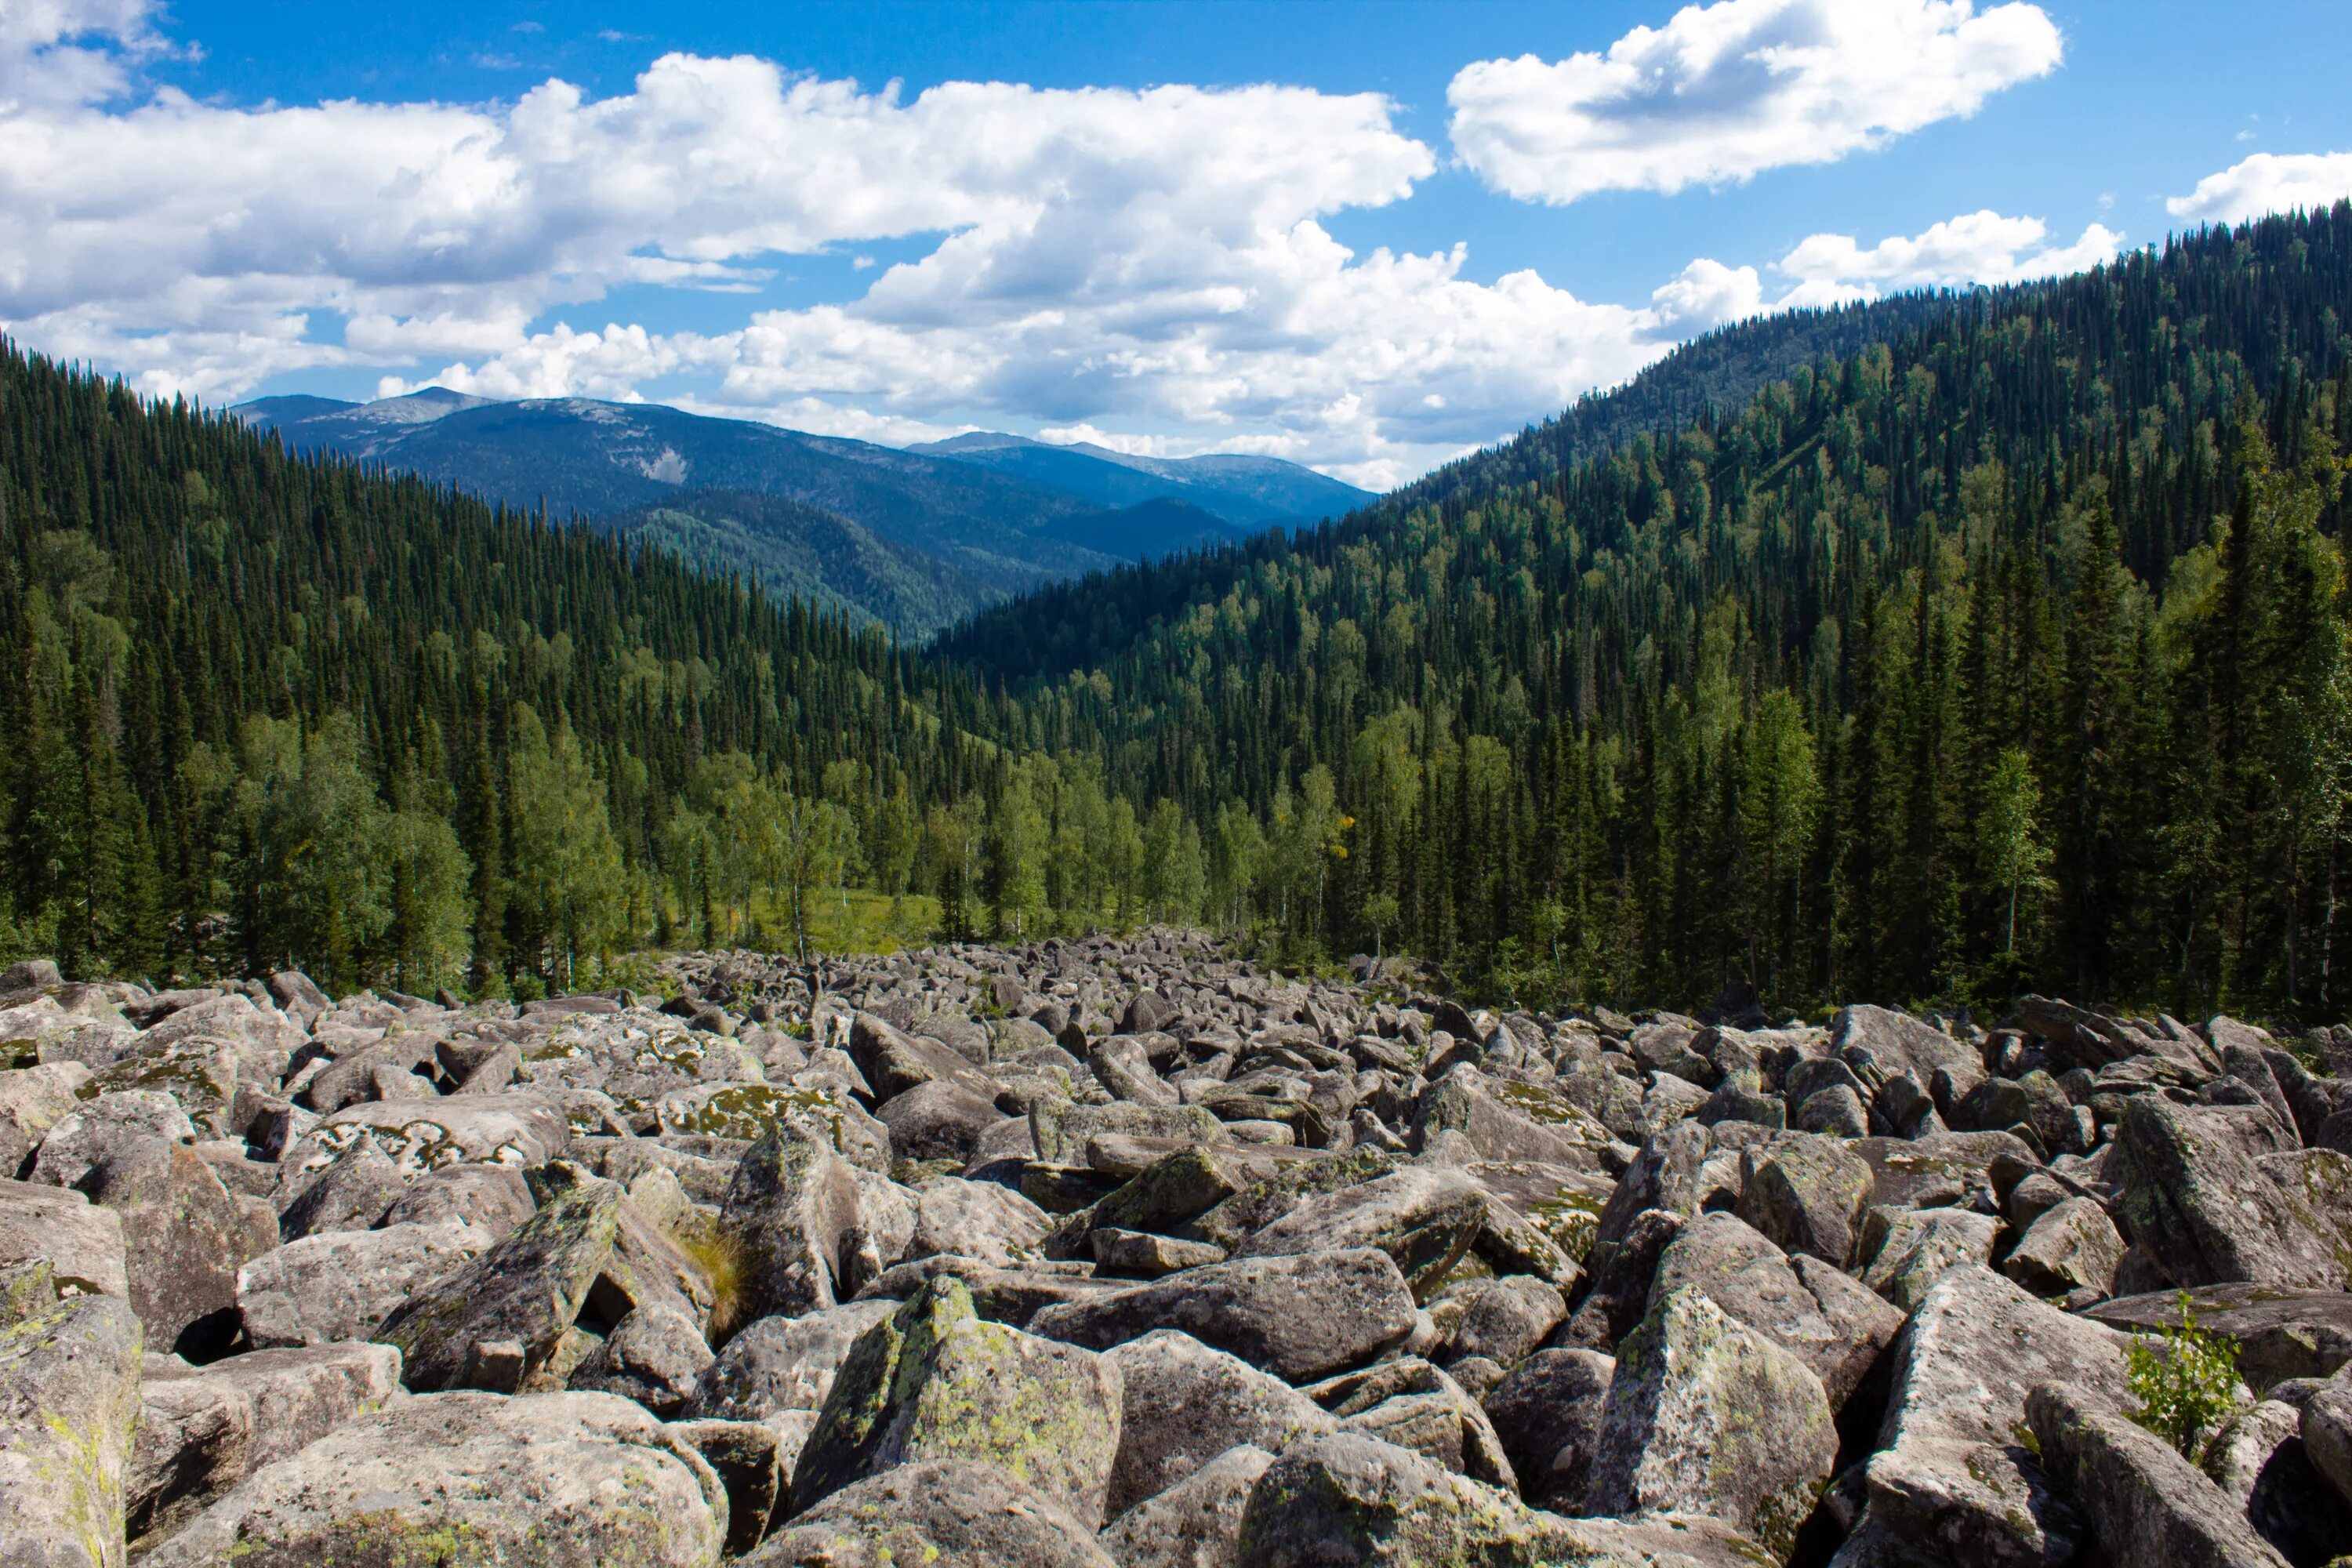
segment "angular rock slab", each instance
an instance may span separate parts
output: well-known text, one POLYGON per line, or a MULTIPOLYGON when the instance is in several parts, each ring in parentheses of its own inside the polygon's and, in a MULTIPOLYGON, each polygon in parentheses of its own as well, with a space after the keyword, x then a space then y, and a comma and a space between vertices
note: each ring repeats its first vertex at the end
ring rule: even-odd
POLYGON ((47 1262, 58 1288, 127 1299, 130 1292, 122 1218, 113 1211, 92 1204, 79 1191, 31 1183, 0 1180, 0 1269, 36 1260, 47 1262))
POLYGON ((1354 1365, 1404 1340, 1415 1324, 1415 1306, 1403 1277, 1386 1253, 1370 1248, 1240 1260, 1191 1269, 1165 1280, 1045 1308, 1030 1320, 1032 1332, 1103 1350, 1162 1328, 1174 1328, 1297 1384, 1354 1365))
POLYGON ((1643 1521, 1572 1521, 1530 1509, 1505 1492, 1454 1474, 1405 1449, 1356 1433, 1341 1433, 1298 1442, 1260 1475, 1244 1507, 1236 1559, 1242 1568, 1422 1568, 1425 1565, 1476 1564, 1478 1568, 1537 1568, 1540 1565, 1577 1564, 1598 1568, 1719 1568, 1759 1561, 1759 1549, 1712 1520, 1643 1521))
POLYGON ((898 1300, 882 1300, 855 1302, 795 1319, 771 1316, 755 1321, 730 1340, 700 1376, 684 1411, 688 1418, 762 1421, 782 1411, 817 1412, 824 1406, 839 1369, 861 1334, 898 1310, 898 1300))
POLYGON ((394 1225, 374 1231, 331 1232, 304 1238, 259 1255, 238 1268, 234 1289, 247 1341, 257 1349, 363 1340, 417 1289, 488 1251, 493 1240, 490 1231, 459 1224, 394 1225))
POLYGON ((794 1518, 742 1563, 742 1568, 906 1568, 925 1563, 969 1568, 1121 1568, 1096 1542, 1087 1530, 1050 1499, 992 1467, 960 1460, 937 1460, 897 1467, 837 1492, 794 1518))
POLYGON ((2189 1287, 2236 1281, 2342 1290, 2352 1287, 2352 1159, 2329 1150, 2311 1150, 2265 1160, 2234 1134, 2220 1110, 2176 1106, 2158 1093, 2132 1096, 2116 1128, 2108 1170, 2120 1189, 2120 1211, 2134 1242, 2150 1251, 2174 1282, 2189 1287))
POLYGON ((1338 1421, 1312 1400, 1283 1381, 1177 1331, 1161 1329, 1104 1352, 1122 1375, 1120 1440, 1105 1503, 1109 1514, 1119 1516, 1181 1482, 1221 1455, 1244 1444, 1277 1454, 1301 1436, 1335 1431, 1338 1421))
POLYGON ((511 1392, 547 1362, 575 1321, 614 1247, 625 1194, 618 1184, 586 1176, 572 1166, 568 1186, 554 1192, 532 1218, 476 1260, 425 1285, 388 1315, 373 1337, 402 1350, 406 1386, 420 1392, 479 1386, 511 1392))
POLYGON ((1244 1443, 1230 1448, 1173 1485, 1139 1503, 1116 1519, 1097 1537, 1099 1543, 1125 1568, 1199 1568, 1233 1563, 1238 1555, 1244 1514, 1254 1485, 1273 1462, 1272 1453, 1244 1443))
POLYGON ((1702 1514, 1723 1521, 1783 1560, 1832 1476, 1838 1448, 1832 1412, 1819 1380, 1799 1357, 1737 1321, 1697 1289, 1685 1287, 1664 1295, 1637 1330, 1621 1344, 1584 1500, 1585 1512, 1604 1515, 1679 1512, 1702 1514))
POLYGON ((2059 1385, 2046 1384, 2031 1392, 2026 1407, 2042 1464, 2084 1516, 2109 1560, 2122 1563, 2162 1563, 2168 1568, 2286 1568, 2286 1560, 2257 1533, 2232 1500, 2163 1440, 2122 1416, 2093 1408, 2059 1385))
POLYGON ((0 1332, 0 1562, 35 1568, 118 1568, 124 1562, 124 1491, 141 1414, 142 1324, 128 1303, 117 1298, 93 1295, 62 1303, 0 1332))
POLYGON ((2054 1568, 2084 1543, 2082 1517, 2058 1496, 2023 1443, 2026 1394, 2042 1383, 2063 1382, 2093 1409, 2119 1412, 2131 1399, 2125 1379, 2126 1335, 2044 1304, 1987 1268, 1969 1265, 1950 1271, 1929 1291, 1894 1343, 1888 1411, 1866 1471, 1866 1509, 1839 1563, 1902 1560, 1863 1555, 1886 1542, 1985 1568, 2054 1568))
POLYGON ((607 1394, 560 1393, 513 1397, 468 1392, 418 1395, 351 1423, 296 1453, 254 1472, 143 1561, 158 1568, 302 1568, 327 1563, 361 1564, 494 1563, 504 1568, 570 1568, 587 1563, 631 1563, 651 1568, 710 1568, 727 1535, 727 1495, 714 1472, 697 1452, 636 1405, 607 1394))
POLYGON ((1797 1355, 1820 1379, 1833 1409, 1841 1408, 1901 1328, 1905 1315, 1847 1276, 1804 1254, 1790 1259, 1768 1239, 1733 1215, 1717 1211, 1698 1216, 1664 1251, 1652 1288, 1653 1302, 1685 1286, 1698 1289, 1732 1317, 1797 1355))

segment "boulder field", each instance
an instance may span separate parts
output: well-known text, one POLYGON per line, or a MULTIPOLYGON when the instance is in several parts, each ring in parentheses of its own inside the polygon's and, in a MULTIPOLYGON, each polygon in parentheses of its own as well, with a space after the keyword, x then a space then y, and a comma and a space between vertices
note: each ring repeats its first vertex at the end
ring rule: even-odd
POLYGON ((1730 994, 1699 1015, 1475 1011, 1360 960, 1349 980, 1286 978, 1195 933, 1153 930, 1130 938, 946 948, 801 965, 742 952, 668 961, 655 989, 475 1005, 388 993, 331 997, 300 973, 156 993, 127 983, 72 984, 38 961, 0 973, 0 1563, 80 1568, 425 1564, 1037 1568, 1345 1568, 1349 1565, 1945 1568, 2331 1563, 2352 1544, 2352 1026, 2284 1040, 2235 1020, 2126 1019, 2032 995, 1996 1023, 1852 1005, 1819 1022, 1775 1021, 1730 994), (2236 1409, 2187 1455, 2137 1422, 2127 1351, 2177 1321, 2184 1293, 2201 1323, 2237 1345, 2236 1409))

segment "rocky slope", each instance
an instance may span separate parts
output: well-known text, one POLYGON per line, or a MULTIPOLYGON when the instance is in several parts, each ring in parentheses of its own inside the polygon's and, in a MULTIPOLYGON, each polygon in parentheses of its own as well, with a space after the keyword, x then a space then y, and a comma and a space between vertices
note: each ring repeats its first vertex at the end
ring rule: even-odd
POLYGON ((1852 1005, 1821 1027, 1759 1016, 1496 1016, 1403 989, 1281 981, 1178 932, 1131 941, 937 950, 800 972, 746 953, 677 960, 672 999, 618 993, 475 1008, 394 994, 327 998, 301 975, 156 994, 21 963, 0 979, 0 1551, 9 1563, 415 1563, 1218 1565, 1837 1563, 1844 1568, 2328 1562, 2352 1533, 2352 1028, 2284 1044, 2232 1020, 2132 1022, 2032 997, 1995 1029, 1852 1005), (2193 1463, 2124 1417, 2128 1335, 2169 1321, 2181 1288, 2241 1348, 2243 1406, 2193 1463))

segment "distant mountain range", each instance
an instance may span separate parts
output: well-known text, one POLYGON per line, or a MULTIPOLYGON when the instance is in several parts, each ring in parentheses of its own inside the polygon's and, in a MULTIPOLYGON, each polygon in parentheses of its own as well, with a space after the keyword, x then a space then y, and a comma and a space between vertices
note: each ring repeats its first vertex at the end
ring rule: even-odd
POLYGON ((1160 459, 981 432, 905 450, 654 405, 571 398, 499 402, 435 388, 366 404, 299 395, 255 400, 232 412, 299 452, 327 451, 420 475, 508 504, 583 517, 675 551, 703 568, 740 571, 774 591, 794 593, 893 625, 919 637, 1011 593, 1102 569, 1341 514, 1372 499, 1370 494, 1281 459, 1240 455, 1160 459))

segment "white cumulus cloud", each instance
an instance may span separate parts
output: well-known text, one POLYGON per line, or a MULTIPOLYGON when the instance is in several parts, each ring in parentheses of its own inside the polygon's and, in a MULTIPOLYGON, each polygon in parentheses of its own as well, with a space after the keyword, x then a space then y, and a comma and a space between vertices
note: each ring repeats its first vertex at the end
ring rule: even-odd
POLYGON ((1978 12, 1970 0, 1722 0, 1679 10, 1663 27, 1636 26, 1602 53, 1581 52, 1552 63, 1531 55, 1477 62, 1462 68, 1449 87, 1452 140, 1460 157, 1493 188, 1521 199, 1562 204, 1608 190, 1675 190, 1743 180, 1772 167, 1832 162, 1949 117, 1972 115, 1991 93, 2053 70, 2063 53, 2060 30, 2038 5, 2012 2, 1978 12))
POLYGON ((1804 239, 1776 264, 1776 270, 1796 281, 1777 303, 1783 308, 1846 303, 1912 288, 2006 284, 2085 269, 2114 258, 2124 236, 2095 222, 2070 246, 2044 245, 2048 226, 2040 217, 2003 216, 1989 209, 1937 223, 1916 237, 1890 237, 1871 247, 1862 246, 1855 237, 1820 233, 1804 239))
POLYGON ((2203 178, 2189 195, 2168 199, 2167 208, 2173 216, 2194 222, 2237 222, 2272 213, 2324 207, 2352 195, 2352 152, 2297 154, 2255 153, 2227 169, 2203 178))

